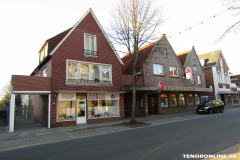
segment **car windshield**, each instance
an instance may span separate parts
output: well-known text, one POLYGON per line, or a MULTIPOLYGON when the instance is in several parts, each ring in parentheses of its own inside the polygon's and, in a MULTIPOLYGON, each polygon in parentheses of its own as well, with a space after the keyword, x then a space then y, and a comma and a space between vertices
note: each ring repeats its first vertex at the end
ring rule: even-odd
POLYGON ((212 103, 212 101, 205 101, 200 104, 201 105, 211 105, 212 103))

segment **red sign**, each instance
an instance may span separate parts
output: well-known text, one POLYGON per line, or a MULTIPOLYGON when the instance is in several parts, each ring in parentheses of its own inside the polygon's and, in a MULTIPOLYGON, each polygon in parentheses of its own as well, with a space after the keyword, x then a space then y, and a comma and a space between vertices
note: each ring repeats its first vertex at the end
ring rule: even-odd
POLYGON ((161 80, 159 83, 159 87, 158 85, 159 89, 160 90, 164 90, 164 84, 161 80))
POLYGON ((185 71, 186 73, 186 79, 192 79, 192 69, 189 67, 187 67, 185 71))

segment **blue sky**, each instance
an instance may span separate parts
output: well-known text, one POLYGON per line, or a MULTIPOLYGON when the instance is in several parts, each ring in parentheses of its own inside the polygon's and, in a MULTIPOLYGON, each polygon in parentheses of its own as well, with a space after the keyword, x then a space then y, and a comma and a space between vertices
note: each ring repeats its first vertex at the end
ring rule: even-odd
MULTIPOLYGON (((67 29, 73 26, 90 7, 91 7, 102 25, 106 29, 109 25, 110 16, 109 11, 114 0, 20 0, 2 0, 0 3, 1 24, 0 29, 1 36, 0 40, 1 48, 1 61, 0 65, 1 71, 0 88, 10 80, 12 74, 17 75, 29 75, 35 68, 38 64, 38 51, 46 40, 67 29)), ((195 46, 197 54, 200 54, 220 49, 222 50, 231 72, 234 74, 240 74, 238 69, 240 54, 239 56, 240 47, 239 42, 240 34, 232 34, 225 38, 217 44, 212 43, 216 38, 220 37, 227 28, 240 18, 234 17, 231 12, 225 12, 210 20, 187 31, 168 39, 176 53, 189 50, 191 46, 195 46)), ((164 13, 167 20, 157 33, 164 33, 168 36, 180 32, 221 12, 226 9, 221 5, 220 0, 156 0, 164 9, 164 13)))

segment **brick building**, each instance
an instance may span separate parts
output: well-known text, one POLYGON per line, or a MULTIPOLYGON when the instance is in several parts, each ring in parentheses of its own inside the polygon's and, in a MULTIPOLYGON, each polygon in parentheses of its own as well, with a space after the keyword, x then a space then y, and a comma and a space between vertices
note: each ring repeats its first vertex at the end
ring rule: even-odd
POLYGON ((10 132, 14 131, 14 126, 12 126, 14 122, 14 100, 16 94, 35 94, 33 97, 37 95, 34 102, 39 102, 34 104, 35 111, 34 114, 40 114, 43 105, 47 104, 48 108, 48 128, 53 127, 74 125, 82 123, 92 123, 116 120, 124 118, 124 103, 122 87, 121 67, 123 63, 96 17, 91 8, 90 8, 78 22, 74 26, 59 34, 45 41, 39 52, 39 64, 29 76, 12 75, 11 105, 10 132))
POLYGON ((207 87, 212 87, 214 92, 210 93, 203 94, 203 96, 207 101, 207 99, 212 100, 221 100, 223 101, 225 105, 231 105, 233 104, 233 100, 232 96, 237 94, 237 92, 231 89, 231 85, 229 73, 229 68, 221 50, 218 50, 199 55, 198 56, 203 67, 205 72, 206 84, 207 87))
MULTIPOLYGON (((201 102, 201 94, 204 92, 211 92, 212 88, 206 88, 204 71, 197 57, 194 47, 187 51, 176 55, 165 35, 163 34, 158 41, 140 49, 137 62, 136 91, 137 89, 136 108, 136 116, 147 116, 151 114, 164 114, 181 112, 185 112, 191 110, 195 110, 197 105, 201 102), (191 68, 192 75, 192 79, 186 79, 185 69, 188 67, 191 68)), ((132 68, 133 64, 128 54, 121 58, 125 65, 122 68, 122 76, 123 90, 128 92, 124 94, 125 116, 130 116, 132 110, 131 106, 132 98, 132 68)))
POLYGON ((233 91, 237 91, 238 93, 239 94, 234 94, 233 97, 233 103, 235 104, 239 103, 240 91, 240 75, 239 74, 237 75, 232 75, 230 76, 231 84, 231 88, 233 91))

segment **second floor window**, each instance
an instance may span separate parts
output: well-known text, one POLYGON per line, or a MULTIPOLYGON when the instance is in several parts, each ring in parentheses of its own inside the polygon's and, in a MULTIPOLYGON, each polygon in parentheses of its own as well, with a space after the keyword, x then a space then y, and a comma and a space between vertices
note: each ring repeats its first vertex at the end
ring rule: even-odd
POLYGON ((47 67, 45 67, 42 71, 42 77, 47 77, 47 67))
POLYGON ((191 84, 194 84, 194 74, 192 75, 191 84))
POLYGON ((178 77, 178 68, 176 67, 169 67, 170 71, 170 76, 174 76, 178 77))
POLYGON ((201 77, 202 76, 198 75, 198 84, 201 84, 201 77))
POLYGON ((110 84, 112 80, 112 69, 111 65, 105 64, 99 64, 87 62, 82 62, 68 61, 67 76, 67 82, 84 83, 93 83, 106 84, 106 83, 110 84))
POLYGON ((84 49, 84 54, 88 55, 97 56, 97 51, 96 36, 94 35, 84 33, 86 34, 84 34, 85 38, 84 47, 85 51, 84 49))
POLYGON ((163 75, 164 74, 163 71, 163 65, 153 64, 153 70, 155 75, 163 75))

